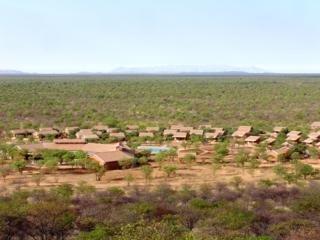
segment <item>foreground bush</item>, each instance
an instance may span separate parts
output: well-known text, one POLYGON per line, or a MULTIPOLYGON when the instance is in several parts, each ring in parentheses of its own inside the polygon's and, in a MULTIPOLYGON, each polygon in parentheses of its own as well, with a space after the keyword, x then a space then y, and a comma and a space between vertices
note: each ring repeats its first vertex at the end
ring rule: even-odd
POLYGON ((318 239, 317 231, 320 227, 320 185, 314 183, 304 188, 288 187, 275 183, 271 185, 232 187, 221 184, 213 186, 205 185, 196 190, 186 186, 179 190, 173 190, 167 185, 161 185, 154 189, 147 188, 143 189, 133 186, 129 192, 125 192, 121 189, 113 187, 103 191, 93 191, 88 184, 82 183, 77 186, 65 184, 48 190, 18 191, 8 194, 3 194, 0 198, 0 239, 17 240, 62 240, 66 239, 79 240, 138 240, 142 239, 161 240, 265 240, 318 239), (91 191, 78 191, 84 188, 91 191))

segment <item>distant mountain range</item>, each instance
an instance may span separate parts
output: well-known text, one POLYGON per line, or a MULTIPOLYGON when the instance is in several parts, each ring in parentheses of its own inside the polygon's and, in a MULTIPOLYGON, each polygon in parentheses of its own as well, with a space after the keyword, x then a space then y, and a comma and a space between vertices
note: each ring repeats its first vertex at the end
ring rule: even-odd
POLYGON ((217 73, 221 74, 225 73, 232 74, 246 73, 249 74, 266 73, 268 72, 260 68, 252 67, 244 67, 222 66, 202 66, 180 65, 175 66, 161 66, 139 67, 123 67, 117 68, 111 71, 111 73, 120 74, 210 74, 212 73, 217 74, 217 73))
POLYGON ((0 75, 18 75, 27 74, 23 72, 22 71, 12 70, 0 70, 0 75))
MULTIPOLYGON (((171 66, 159 66, 137 67, 119 67, 114 69, 110 71, 100 72, 74 72, 66 73, 64 74, 85 75, 92 75, 115 74, 184 74, 207 75, 211 74, 228 75, 254 74, 258 74, 269 73, 262 69, 254 67, 243 67, 221 66, 200 66, 182 65, 178 65, 174 66, 170 65, 171 66)), ((0 75, 17 75, 38 74, 42 73, 33 73, 25 72, 17 70, 0 70, 0 75)), ((49 74, 55 74, 54 72, 49 74)))
POLYGON ((169 66, 158 66, 136 67, 119 67, 108 71, 94 72, 89 72, 83 71, 79 72, 59 73, 55 72, 49 73, 25 72, 17 70, 0 70, 0 75, 12 75, 16 76, 23 75, 122 75, 120 74, 129 75, 142 75, 146 74, 155 75, 221 75, 232 76, 241 75, 314 75, 319 76, 320 73, 290 73, 292 74, 284 73, 274 73, 260 68, 254 67, 244 67, 224 66, 220 66, 210 65, 206 66, 178 65, 171 65, 169 66))

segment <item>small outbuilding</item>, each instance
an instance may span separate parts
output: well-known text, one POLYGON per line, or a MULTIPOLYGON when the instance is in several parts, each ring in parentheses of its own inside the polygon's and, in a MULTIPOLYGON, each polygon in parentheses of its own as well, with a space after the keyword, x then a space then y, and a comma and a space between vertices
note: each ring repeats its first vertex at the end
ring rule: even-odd
POLYGON ((173 136, 176 132, 177 134, 177 130, 170 129, 166 129, 165 131, 164 129, 163 135, 167 137, 168 136, 173 136))
POLYGON ((153 138, 154 137, 154 133, 152 132, 140 132, 139 135, 139 137, 146 138, 153 138))
POLYGON ((315 130, 320 129, 320 121, 315 121, 317 122, 313 122, 310 126, 312 130, 315 130))
POLYGON ((126 128, 128 130, 138 130, 139 128, 139 126, 137 125, 127 125, 126 128))
POLYGON ((273 132, 275 133, 279 133, 287 130, 287 128, 285 127, 277 126, 273 128, 273 132))
POLYGON ((69 139, 65 138, 63 139, 54 139, 53 143, 54 142, 56 144, 84 144, 86 143, 85 139, 69 139))
POLYGON ((294 142, 295 143, 300 141, 301 137, 301 135, 296 135, 292 134, 294 135, 288 135, 288 138, 287 136, 286 141, 290 142, 294 142))
POLYGON ((109 134, 110 137, 118 139, 119 141, 124 140, 126 136, 125 135, 123 132, 113 132, 109 134))
POLYGON ((261 139, 260 136, 250 136, 246 138, 245 141, 247 143, 251 144, 255 144, 259 143, 261 139))
POLYGON ((153 133, 161 131, 160 130, 160 128, 158 127, 147 127, 146 130, 146 132, 152 132, 153 133))
POLYGON ((301 131, 291 131, 288 133, 287 134, 288 138, 290 136, 297 136, 298 134, 298 136, 302 134, 301 131))
POLYGON ((188 133, 194 129, 193 127, 187 126, 185 127, 180 127, 179 131, 182 132, 187 132, 188 133))
POLYGON ((103 132, 107 132, 109 128, 107 125, 97 125, 93 127, 92 130, 97 131, 103 132))
POLYGON ((320 131, 316 132, 313 132, 308 135, 308 137, 317 141, 318 140, 320 140, 320 131))
POLYGON ((177 133, 173 134, 173 138, 178 141, 185 140, 187 139, 188 133, 186 132, 175 132, 177 133))
POLYGON ((56 129, 50 128, 40 128, 38 132, 37 130, 33 135, 35 137, 40 139, 44 138, 51 137, 55 138, 56 137, 60 134, 56 129))
POLYGON ((237 138, 244 138, 249 136, 252 130, 252 127, 250 126, 239 126, 237 130, 232 134, 232 137, 237 138))
POLYGON ((26 137, 31 136, 36 132, 34 129, 13 129, 15 130, 11 130, 10 133, 11 134, 13 138, 17 138, 21 137, 22 138, 26 137))
POLYGON ((203 136, 204 130, 200 129, 194 129, 190 130, 189 134, 191 135, 202 136, 203 136))
POLYGON ((73 127, 66 127, 64 130, 64 132, 68 135, 74 134, 80 130, 80 128, 76 126, 71 126, 73 127))
POLYGON ((271 137, 269 138, 267 138, 264 142, 269 145, 273 145, 275 143, 276 139, 271 137))
POLYGON ((119 169, 120 167, 120 161, 125 160, 129 160, 134 158, 134 156, 133 155, 123 151, 117 150, 116 151, 112 151, 96 153, 90 153, 89 156, 94 160, 98 162, 101 166, 105 166, 106 169, 110 170, 119 169))
POLYGON ((218 139, 221 135, 222 136, 221 132, 206 132, 204 136, 205 139, 208 140, 214 140, 218 139))

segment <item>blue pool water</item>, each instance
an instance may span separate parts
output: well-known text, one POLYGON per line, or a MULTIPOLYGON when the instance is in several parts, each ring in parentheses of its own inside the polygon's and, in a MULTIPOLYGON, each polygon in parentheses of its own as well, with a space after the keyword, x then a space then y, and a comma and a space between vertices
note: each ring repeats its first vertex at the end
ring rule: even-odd
POLYGON ((147 150, 151 152, 151 154, 155 154, 165 151, 167 151, 171 148, 164 146, 142 146, 138 147, 138 149, 145 150, 147 150))

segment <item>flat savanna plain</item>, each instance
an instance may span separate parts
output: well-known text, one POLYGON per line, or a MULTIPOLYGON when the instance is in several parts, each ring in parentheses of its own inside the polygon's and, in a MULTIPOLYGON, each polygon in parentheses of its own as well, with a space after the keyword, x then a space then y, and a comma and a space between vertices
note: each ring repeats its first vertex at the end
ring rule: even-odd
POLYGON ((41 126, 66 126, 77 125, 85 127, 100 122, 102 123, 111 118, 116 119, 121 123, 148 124, 166 125, 170 123, 181 123, 198 125, 204 123, 210 123, 214 126, 221 127, 236 127, 242 124, 248 124, 258 128, 269 130, 276 125, 280 125, 302 129, 307 127, 312 122, 320 119, 319 101, 320 97, 320 76, 226 76, 222 77, 214 76, 96 76, 64 76, 60 75, 50 76, 29 75, 25 76, 0 76, 0 129, 4 129, 20 127, 22 122, 26 126, 34 127, 41 126))
MULTIPOLYGON (((128 168, 107 171, 103 168, 91 168, 80 165, 78 159, 70 162, 70 151, 62 156, 63 164, 58 163, 55 155, 42 153, 44 159, 34 162, 29 160, 25 166, 19 159, 26 153, 1 142, 11 140, 5 133, 0 142, 3 152, 14 157, 0 161, 0 239, 69 239, 78 240, 99 239, 132 240, 136 239, 225 240, 319 240, 320 187, 319 182, 320 170, 319 151, 301 144, 295 144, 293 153, 286 158, 270 159, 266 154, 267 146, 246 144, 241 140, 232 139, 230 135, 219 142, 193 141, 185 142, 174 142, 162 139, 162 144, 176 145, 178 149, 196 148, 200 154, 194 159, 169 155, 162 159, 160 154, 141 162, 132 161, 128 168), (101 173, 101 179, 96 177, 101 173)), ((275 126, 286 126, 291 130, 302 130, 304 136, 308 133, 311 122, 320 120, 320 77, 310 76, 253 76, 249 77, 169 76, 1 76, 0 81, 0 132, 4 133, 13 128, 63 127, 77 125, 82 128, 90 128, 97 124, 115 125, 123 130, 127 124, 138 124, 142 130, 146 126, 165 126, 180 123, 197 127, 201 124, 210 124, 214 127, 236 128, 240 125, 251 125, 257 130, 270 130, 275 126)), ((149 139, 143 139, 147 144, 149 139)), ((130 137, 129 142, 135 137, 130 137)))

